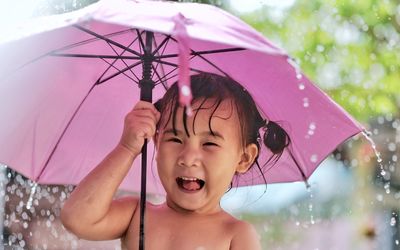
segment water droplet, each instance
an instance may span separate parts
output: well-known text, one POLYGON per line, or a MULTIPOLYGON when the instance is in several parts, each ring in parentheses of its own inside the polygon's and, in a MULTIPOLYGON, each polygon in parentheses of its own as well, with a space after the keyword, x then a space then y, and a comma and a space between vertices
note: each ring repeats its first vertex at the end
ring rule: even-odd
POLYGON ((300 224, 299 220, 298 222, 297 220, 295 224, 297 225, 295 226, 297 226, 301 225, 300 224))
POLYGON ((384 186, 384 188, 387 194, 390 194, 390 183, 385 183, 384 186))
POLYGON ((60 201, 64 201, 67 197, 65 192, 63 191, 61 192, 60 201))
POLYGON ((318 160, 318 156, 316 154, 312 154, 314 155, 311 155, 310 160, 311 162, 316 163, 318 160))
POLYGON ((38 184, 36 183, 34 183, 31 187, 30 194, 27 202, 26 207, 28 210, 32 207, 33 198, 35 194, 36 190, 38 184))
POLYGON ((309 99, 307 98, 303 98, 303 105, 305 108, 309 107, 309 99))
POLYGON ((298 86, 300 90, 304 90, 305 88, 305 84, 303 83, 299 83, 299 85, 298 86))
POLYGON ((397 225, 396 224, 396 218, 394 217, 392 217, 390 221, 390 225, 393 226, 397 225))
POLYGON ((23 212, 22 215, 22 217, 24 220, 28 219, 28 216, 26 212, 23 212))
POLYGON ((399 245, 399 240, 395 240, 395 244, 398 245, 399 245))
POLYGON ((392 142, 388 144, 388 150, 392 152, 396 151, 396 144, 392 142))
POLYGON ((379 194, 376 195, 376 200, 382 202, 383 200, 383 195, 379 194))

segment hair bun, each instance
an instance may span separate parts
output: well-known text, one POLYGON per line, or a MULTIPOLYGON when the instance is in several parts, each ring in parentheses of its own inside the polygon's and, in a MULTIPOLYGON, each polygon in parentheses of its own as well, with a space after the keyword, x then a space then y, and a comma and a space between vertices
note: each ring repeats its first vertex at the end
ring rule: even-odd
POLYGON ((281 154, 285 148, 289 145, 290 141, 289 137, 285 130, 276 123, 271 121, 269 121, 266 125, 266 130, 264 136, 264 143, 268 149, 270 149, 273 154, 281 154))

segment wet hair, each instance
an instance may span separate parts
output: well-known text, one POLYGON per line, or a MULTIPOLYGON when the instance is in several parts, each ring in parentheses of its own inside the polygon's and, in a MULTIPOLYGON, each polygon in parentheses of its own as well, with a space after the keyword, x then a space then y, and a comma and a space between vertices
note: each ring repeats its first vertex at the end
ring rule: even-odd
MULTIPOLYGON (((238 115, 241 132, 242 143, 243 147, 253 143, 257 145, 259 153, 260 151, 262 142, 272 153, 271 157, 263 164, 264 166, 271 162, 275 164, 282 154, 284 150, 290 143, 290 139, 287 133, 277 122, 271 121, 261 115, 254 100, 245 88, 237 82, 231 78, 210 73, 200 73, 191 76, 192 102, 201 101, 199 108, 193 113, 195 121, 198 112, 202 109, 212 109, 212 113, 209 120, 209 129, 211 134, 214 134, 211 125, 211 119, 221 103, 225 100, 230 100, 238 115), (203 105, 208 100, 214 101, 213 105, 205 107, 203 105)), ((168 124, 171 118, 174 133, 176 134, 176 122, 177 110, 179 106, 179 91, 177 83, 174 83, 168 90, 162 99, 156 102, 155 106, 161 114, 160 121, 157 128, 158 129, 161 123, 168 124)), ((183 111, 183 123, 186 134, 190 137, 187 127, 187 119, 186 110, 183 111)), ((256 164, 266 182, 264 175, 258 161, 258 154, 251 168, 256 164)), ((193 123, 193 134, 194 132, 194 121, 193 123)))

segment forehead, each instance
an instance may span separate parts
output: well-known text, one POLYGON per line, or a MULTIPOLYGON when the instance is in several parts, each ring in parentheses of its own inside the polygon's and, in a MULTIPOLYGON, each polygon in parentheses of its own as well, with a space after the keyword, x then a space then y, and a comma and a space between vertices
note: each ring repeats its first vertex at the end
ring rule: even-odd
MULTIPOLYGON (((239 122, 236 107, 234 102, 230 99, 225 99, 220 102, 213 98, 207 99, 201 98, 193 102, 191 107, 194 113, 186 118, 186 123, 191 126, 195 125, 198 126, 207 125, 207 128, 211 124, 213 129, 219 125, 226 126, 238 126, 239 122)), ((163 112, 165 113, 163 121, 160 123, 168 127, 172 127, 173 119, 173 107, 169 107, 163 112), (168 124, 164 124, 168 121, 168 124)), ((184 121, 184 113, 183 115, 184 110, 181 106, 177 108, 175 122, 177 128, 181 127, 184 121)))

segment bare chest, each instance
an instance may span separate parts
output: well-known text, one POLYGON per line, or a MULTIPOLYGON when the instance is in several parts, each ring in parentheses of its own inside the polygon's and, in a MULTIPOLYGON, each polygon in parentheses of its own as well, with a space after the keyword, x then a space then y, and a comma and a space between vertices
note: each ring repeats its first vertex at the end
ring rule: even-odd
MULTIPOLYGON (((146 219, 145 232, 145 248, 151 250, 155 249, 176 250, 212 250, 216 249, 221 250, 228 250, 233 236, 232 230, 229 228, 229 224, 223 218, 194 218, 177 216, 162 212, 158 213, 154 211, 148 211, 146 219)), ((138 249, 139 236, 138 232, 139 224, 139 218, 135 215, 127 232, 126 236, 122 241, 124 249, 138 249)))

